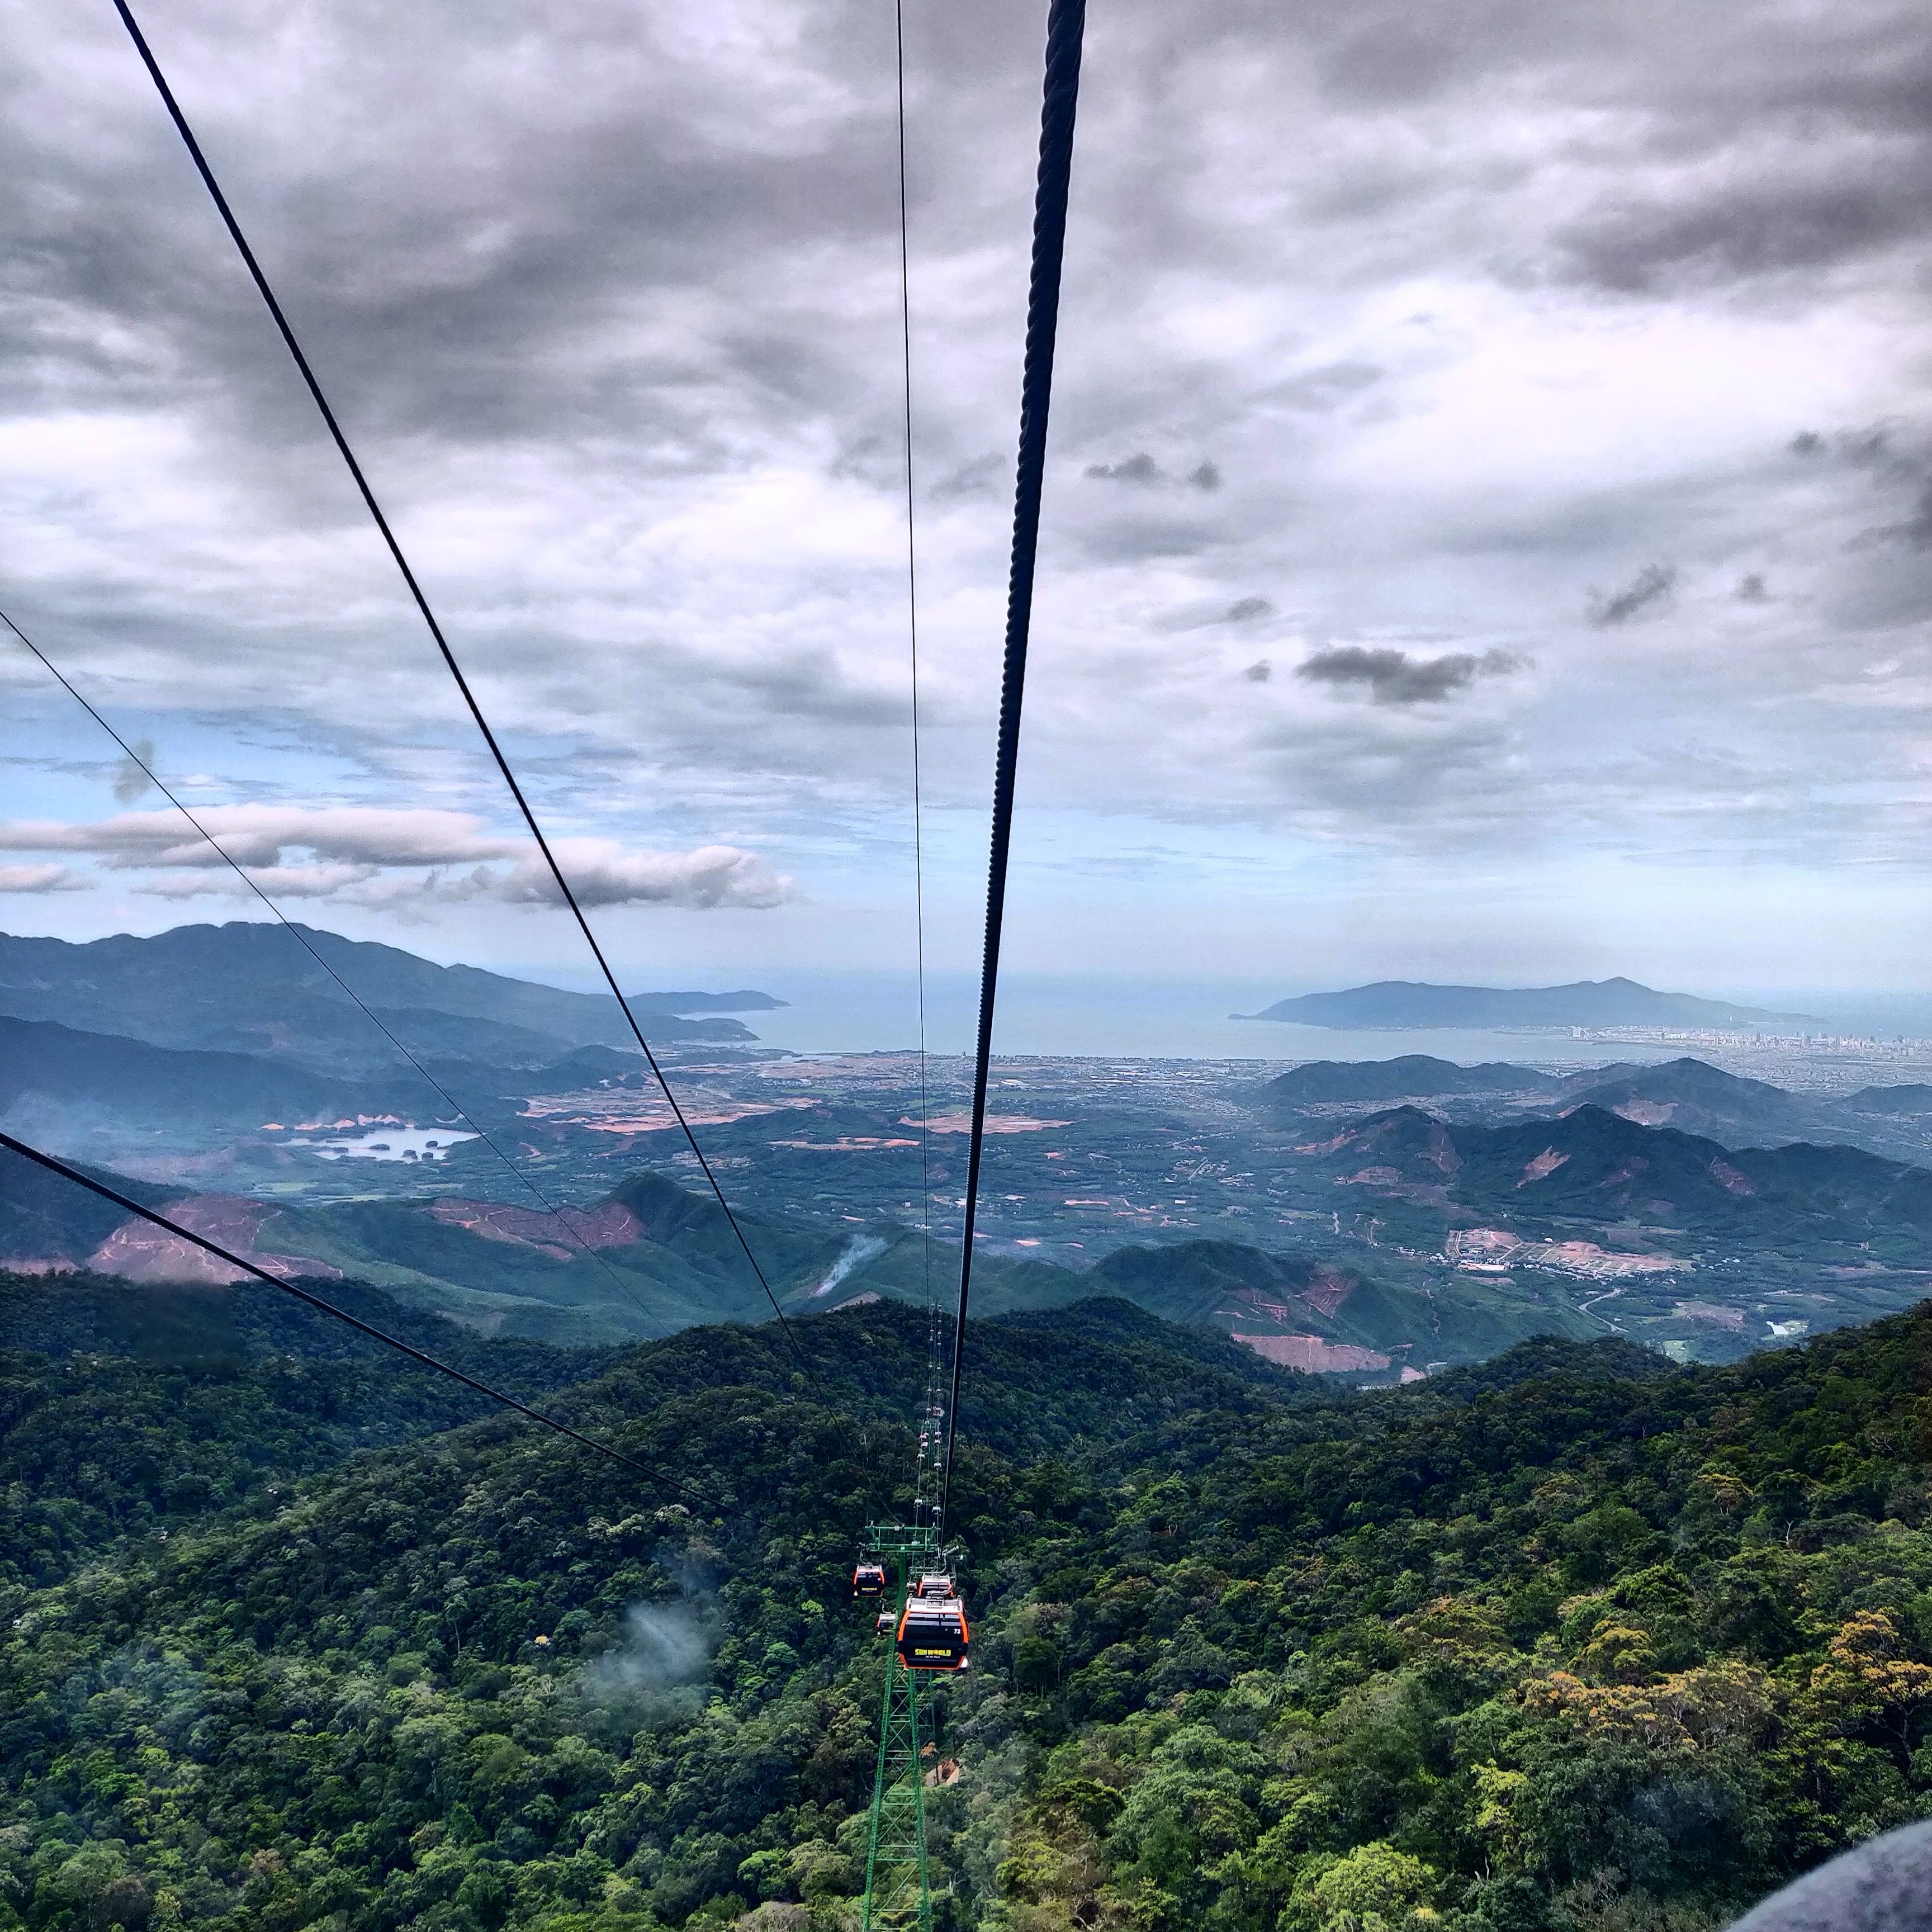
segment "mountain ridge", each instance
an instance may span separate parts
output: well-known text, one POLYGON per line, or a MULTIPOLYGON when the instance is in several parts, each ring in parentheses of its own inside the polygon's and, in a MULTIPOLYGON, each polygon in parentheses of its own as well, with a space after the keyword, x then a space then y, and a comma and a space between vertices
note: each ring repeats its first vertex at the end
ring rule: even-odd
POLYGON ((1336 1029, 1389 1030, 1456 1028, 1483 1030, 1585 1026, 1682 1025, 1717 1028, 1779 1022, 1815 1022, 1816 1016, 1777 1012, 1652 989, 1626 977, 1541 988, 1504 988, 1391 980, 1283 999, 1256 1013, 1234 1017, 1306 1024, 1336 1029))
MULTIPOLYGON (((513 1064, 542 1060, 584 1045, 633 1048, 635 1042, 615 1000, 458 964, 444 967, 402 950, 298 925, 293 934, 266 921, 181 926, 148 938, 122 934, 83 943, 0 934, 0 1015, 133 1037, 159 1047, 253 1052, 301 1062, 324 1074, 359 1074, 394 1064, 394 1050, 317 961, 318 956, 417 1052, 460 1050, 464 1057, 513 1064), (437 1016, 421 1046, 412 1035, 411 1013, 437 1016)), ((783 1004, 769 994, 672 993, 630 996, 649 1034, 660 1041, 752 1043, 757 1036, 739 1022, 721 1016, 718 1001, 752 1002, 764 1010, 783 1004), (691 1005, 710 1016, 686 1018, 674 1005, 691 1005)))
POLYGON ((1296 1108, 1312 1104, 1508 1092, 1556 1090, 1563 1084, 1557 1077, 1502 1061, 1467 1066, 1424 1054, 1408 1054, 1384 1060, 1356 1061, 1318 1060, 1298 1066, 1268 1082, 1261 1091, 1268 1102, 1279 1107, 1296 1108))

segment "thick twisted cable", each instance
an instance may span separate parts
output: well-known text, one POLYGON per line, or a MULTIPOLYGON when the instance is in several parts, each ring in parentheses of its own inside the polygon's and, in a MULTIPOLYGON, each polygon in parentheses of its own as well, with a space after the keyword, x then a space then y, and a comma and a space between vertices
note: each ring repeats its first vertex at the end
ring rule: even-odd
POLYGON ((1034 587, 1084 15, 1084 0, 1052 0, 1048 27, 1006 632, 963 1240, 939 1515, 942 1536, 948 1517, 975 1237, 988 1076, 1034 587))

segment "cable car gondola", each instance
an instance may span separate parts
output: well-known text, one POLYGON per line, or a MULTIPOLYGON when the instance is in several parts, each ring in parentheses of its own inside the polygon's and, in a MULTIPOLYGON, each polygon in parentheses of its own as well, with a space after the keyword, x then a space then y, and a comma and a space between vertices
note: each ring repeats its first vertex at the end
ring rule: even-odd
POLYGON ((885 1570, 880 1564, 862 1560, 855 1568, 852 1580, 852 1594, 855 1600, 865 1601, 875 1600, 883 1596, 886 1588, 886 1579, 885 1570))
POLYGON ((922 1577, 916 1592, 909 1595, 897 1625, 896 1647, 901 1666, 909 1671, 956 1672, 968 1669, 970 1634, 962 1604, 949 1576, 922 1577))

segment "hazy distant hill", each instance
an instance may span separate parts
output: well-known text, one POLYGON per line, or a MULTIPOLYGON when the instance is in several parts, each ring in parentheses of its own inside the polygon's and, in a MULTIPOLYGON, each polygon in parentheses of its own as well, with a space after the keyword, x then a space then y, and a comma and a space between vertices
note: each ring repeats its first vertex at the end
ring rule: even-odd
POLYGON ((266 1122, 352 1118, 370 1104, 366 1086, 311 1072, 302 1066, 241 1053, 173 1049, 44 1022, 0 1018, 0 1116, 27 1138, 32 1136, 22 1120, 60 1120, 70 1127, 93 1116, 112 1122, 121 1138, 162 1129, 192 1132, 266 1122))
POLYGON ((1478 1094, 1555 1091, 1562 1083, 1555 1076, 1505 1063, 1490 1063, 1467 1066, 1426 1055, 1409 1054, 1385 1060, 1359 1062, 1316 1061, 1294 1068, 1268 1082, 1262 1091, 1268 1102, 1286 1108, 1355 1101, 1378 1101, 1478 1094))
POLYGON ((1079 1278, 1084 1292, 1118 1294, 1171 1322, 1220 1328, 1269 1344, 1290 1340, 1341 1345, 1333 1358, 1304 1346, 1279 1358, 1304 1367, 1343 1366, 1350 1347, 1394 1360, 1378 1364, 1355 1360, 1358 1368, 1480 1360, 1538 1334, 1587 1338, 1591 1324, 1569 1308, 1468 1278, 1450 1280, 1429 1292, 1392 1285, 1351 1268, 1264 1252, 1228 1240, 1202 1240, 1162 1246, 1118 1249, 1079 1278))
POLYGON ((1694 1058, 1684 1058, 1652 1066, 1610 1066, 1576 1076, 1565 1084, 1565 1106, 1592 1106, 1604 1108, 1642 1126, 1671 1126, 1687 1131, 1713 1134, 1729 1142, 1738 1136, 1795 1138, 1818 1124, 1816 1107, 1768 1082, 1730 1074, 1694 1058))
POLYGON ((158 1046, 140 1040, 0 1016, 0 1123, 27 1141, 71 1157, 118 1162, 134 1154, 206 1149, 256 1134, 264 1126, 341 1123, 384 1114, 422 1124, 457 1124, 462 1108, 472 1124, 500 1129, 532 1091, 566 1091, 642 1072, 642 1057, 598 1046, 560 1052, 561 1042, 533 1034, 553 1054, 542 1066, 505 1066, 466 1060, 428 1045, 419 1053, 424 1066, 455 1100, 455 1106, 392 1049, 387 1064, 352 1079, 316 1072, 303 1062, 243 1052, 158 1046))
POLYGON ((1886 1087, 1874 1087, 1862 1089, 1837 1103, 1840 1108, 1853 1114, 1862 1112, 1911 1118, 1932 1115, 1932 1085, 1911 1084, 1886 1087))
MULTIPOLYGON (((459 1196, 301 1204, 137 1182, 96 1168, 100 1178, 274 1274, 362 1280, 414 1306, 454 1316, 484 1332, 570 1345, 632 1340, 709 1321, 770 1319, 771 1306, 715 1200, 650 1172, 634 1174, 598 1201, 549 1214, 538 1204, 470 1199, 459 1196)), ((142 1282, 230 1280, 232 1270, 19 1156, 0 1150, 0 1270, 86 1268, 142 1282)), ((924 1301, 923 1242, 890 1223, 847 1234, 796 1226, 740 1210, 738 1220, 772 1288, 790 1315, 828 1311, 858 1294, 924 1301)), ((976 1271, 976 1303, 992 1314, 1013 1306, 1062 1306, 1084 1293, 1078 1274, 1042 1264, 982 1256, 976 1271)))
POLYGON ((1585 1106, 1604 1108, 1638 1126, 1669 1127, 1710 1137, 1737 1150, 1800 1142, 1826 1143, 1851 1141, 1875 1154, 1916 1165, 1924 1162, 1928 1151, 1922 1126, 1932 1112, 1932 1088, 1922 1085, 1865 1089, 1840 1100, 1790 1092, 1771 1083, 1731 1073, 1692 1058, 1647 1066, 1611 1066, 1573 1076, 1564 1082, 1556 1106, 1564 1111, 1585 1106))
POLYGON ((1603 1108, 1640 1126, 1668 1126, 1711 1137, 1733 1150, 1802 1141, 1823 1144, 1849 1142, 1883 1158, 1932 1166, 1932 1085, 1869 1088, 1841 1099, 1790 1092, 1771 1083, 1731 1073, 1690 1056, 1654 1064, 1614 1064, 1557 1077, 1503 1062, 1466 1066, 1426 1055, 1358 1062, 1313 1061, 1239 1094, 1279 1127, 1293 1130, 1300 1116, 1358 1106, 1384 1108, 1402 1102, 1462 1102, 1456 1112, 1494 1124, 1528 1114, 1545 1118, 1588 1106, 1603 1108))
POLYGON ((1502 1226, 1556 1231, 1562 1222, 1644 1222, 1797 1250, 1881 1242, 1910 1252, 1916 1264, 1932 1226, 1932 1172, 1850 1147, 1798 1143, 1774 1148, 1734 1148, 1668 1127, 1646 1127, 1595 1106, 1582 1106, 1556 1119, 1532 1119, 1496 1128, 1442 1122, 1412 1106, 1374 1114, 1297 1151, 1334 1172, 1342 1184, 1415 1210, 1422 1229, 1475 1215, 1502 1226))
MULTIPOLYGON (((0 1014, 136 1038, 163 1046, 267 1054, 331 1074, 358 1074, 394 1064, 394 1050, 293 936, 274 924, 236 922, 182 927, 149 938, 120 935, 84 944, 0 934, 0 1014)), ((632 1038, 614 1001, 460 966, 443 967, 395 948, 302 928, 309 944, 412 1050, 511 1066, 541 1064, 580 1046, 629 1046, 632 1038)), ((769 1008, 782 1003, 748 992, 716 994, 678 992, 632 996, 656 1040, 751 1040, 756 1036, 736 1020, 681 1017, 689 1011, 769 1008)))
POLYGON ((1664 1025, 1723 1028, 1775 1022, 1810 1022, 1814 1016, 1778 1012, 1651 989, 1624 977, 1547 988, 1509 989, 1393 981, 1282 1000, 1250 1018, 1336 1028, 1456 1028, 1497 1030, 1557 1027, 1664 1025))

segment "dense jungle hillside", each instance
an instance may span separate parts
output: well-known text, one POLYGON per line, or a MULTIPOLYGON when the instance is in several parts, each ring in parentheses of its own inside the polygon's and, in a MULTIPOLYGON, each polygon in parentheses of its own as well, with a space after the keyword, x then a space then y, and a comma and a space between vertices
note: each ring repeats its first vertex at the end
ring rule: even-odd
MULTIPOLYGON (((1161 1932, 1699 1932, 1843 1845, 1932 1808, 1932 1538, 1928 1538, 1928 1310, 1717 1369, 1675 1370, 1629 1344, 1543 1340, 1403 1391, 1342 1391, 1115 1300, 989 1322, 971 1336, 956 1505, 976 1666, 939 1690, 929 1796, 949 1926, 1161 1932)), ((51 1325, 10 1320, 0 1369, 0 1466, 10 1522, 40 1526, 0 1585, 0 1927, 344 1932, 606 1932, 856 1926, 883 1658, 846 1586, 860 1526, 906 1506, 909 1414, 926 1359, 924 1314, 885 1303, 797 1324, 803 1366, 774 1328, 713 1328, 599 1358, 472 1340, 473 1359, 676 1478, 660 1489, 514 1419, 468 1420, 402 1366, 307 1328, 115 1285, 13 1282, 8 1306, 61 1296, 51 1325)))

